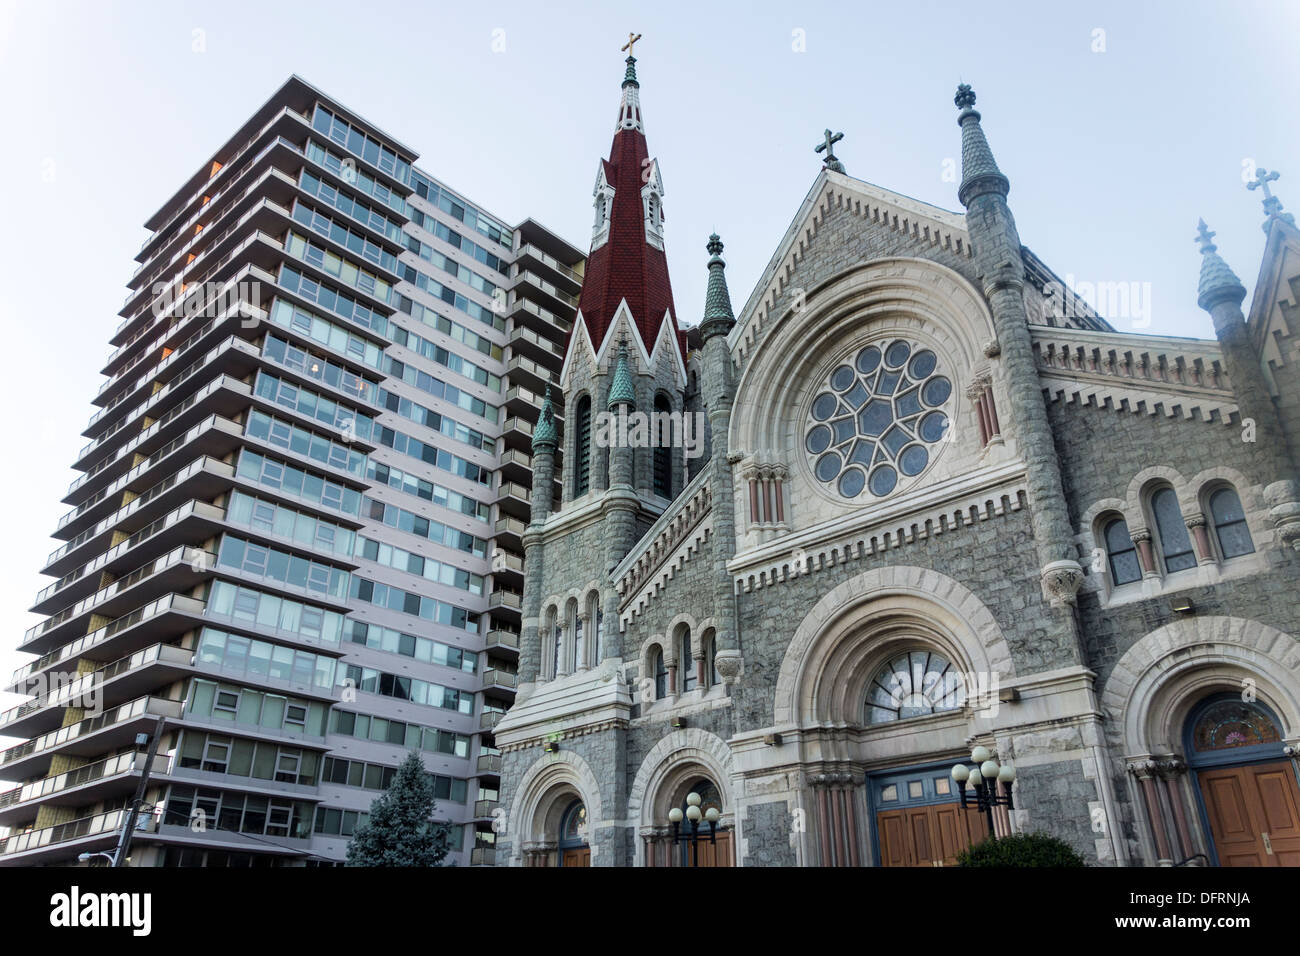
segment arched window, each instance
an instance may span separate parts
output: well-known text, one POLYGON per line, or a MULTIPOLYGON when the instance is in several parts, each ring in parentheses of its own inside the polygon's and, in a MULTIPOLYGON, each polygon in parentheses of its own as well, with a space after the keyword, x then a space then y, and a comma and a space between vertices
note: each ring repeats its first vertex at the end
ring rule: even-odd
POLYGON ((1195 766, 1220 764, 1260 759, 1280 759, 1282 755, 1282 734, 1278 723, 1270 711, 1260 703, 1243 701, 1239 693, 1212 695, 1201 702, 1188 718, 1185 735, 1188 762, 1195 766))
POLYGON ((667 698, 667 685, 668 673, 662 648, 656 647, 653 654, 653 669, 656 700, 667 698))
POLYGON ((709 629, 703 636, 703 649, 705 656, 705 674, 708 682, 707 687, 717 687, 721 682, 716 666, 716 631, 709 629))
POLYGON ((588 596, 586 603, 587 615, 591 622, 593 632, 590 636, 593 647, 592 652, 592 658, 587 663, 593 666, 600 661, 601 645, 603 638, 603 614, 600 607, 600 595, 598 591, 591 591, 588 596))
POLYGON ((580 801, 574 801, 565 812, 560 829, 558 842, 561 849, 574 848, 586 845, 588 841, 587 814, 584 804, 580 801))
POLYGON ((584 622, 582 613, 576 602, 570 602, 572 643, 571 658, 574 670, 580 662, 586 665, 584 641, 584 622))
POLYGON ((681 691, 685 693, 695 689, 697 685, 696 665, 692 655, 691 633, 688 627, 683 627, 680 635, 678 649, 679 670, 681 691))
POLYGON ((1156 491, 1150 500, 1159 537, 1159 543, 1167 574, 1195 567, 1197 563, 1188 531, 1174 490, 1167 486, 1156 491))
POLYGON ((591 396, 584 395, 579 399, 575 413, 574 482, 574 498, 586 494, 590 486, 591 396))
POLYGON ((1125 520, 1117 517, 1105 524, 1104 537, 1108 558, 1112 586, 1117 586, 1141 580, 1142 572, 1137 553, 1125 520))
POLYGON ((1252 553, 1255 550, 1239 497, 1232 487, 1222 487, 1210 494, 1209 505, 1214 531, 1221 556, 1225 559, 1252 553))
POLYGON ((549 613, 548 628, 550 634, 551 654, 551 668, 550 677, 557 677, 560 672, 561 629, 557 617, 557 609, 552 607, 549 613))
POLYGON ((655 418, 652 427, 654 444, 653 463, 653 471, 654 493, 661 497, 672 498, 672 462, 673 456, 671 427, 667 416, 671 414, 671 406, 666 396, 658 395, 654 401, 655 418))
POLYGON ((879 670, 867 688, 864 715, 865 723, 872 724, 899 720, 955 709, 963 705, 964 687, 962 676, 944 656, 924 649, 918 649, 894 657, 879 670))

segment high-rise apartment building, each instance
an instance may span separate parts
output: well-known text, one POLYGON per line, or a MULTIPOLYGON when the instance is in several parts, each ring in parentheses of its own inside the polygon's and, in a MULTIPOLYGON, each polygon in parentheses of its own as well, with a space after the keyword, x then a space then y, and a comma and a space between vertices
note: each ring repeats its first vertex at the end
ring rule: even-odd
POLYGON ((548 384, 557 380, 581 282, 584 254, 530 219, 513 229, 416 168, 417 153, 295 76, 276 92, 150 219, 82 448, 44 572, 57 579, 38 595, 32 610, 49 617, 22 636, 19 649, 39 656, 5 683, 30 700, 0 715, 0 734, 25 740, 1 753, 0 865, 63 864, 113 851, 147 763, 149 774, 131 853, 131 865, 291 865, 342 861, 350 834, 408 751, 418 748, 435 779, 438 817, 454 823, 452 863, 490 863, 500 764, 491 731, 513 698, 521 616, 522 536, 532 495, 531 434, 548 384))

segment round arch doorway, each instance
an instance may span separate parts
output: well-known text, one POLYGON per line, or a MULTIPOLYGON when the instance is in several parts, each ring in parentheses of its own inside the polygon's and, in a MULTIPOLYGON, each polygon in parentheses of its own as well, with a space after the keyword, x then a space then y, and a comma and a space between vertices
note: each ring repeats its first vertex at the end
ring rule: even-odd
POLYGON ((1214 694, 1198 703, 1190 713, 1184 727, 1184 743, 1188 766, 1195 775, 1200 815, 1215 863, 1223 867, 1252 866, 1269 867, 1300 866, 1300 784, 1294 763, 1284 755, 1281 725, 1271 710, 1258 701, 1243 701, 1240 694, 1214 694))
POLYGON ((585 806, 580 800, 575 800, 565 811, 561 821, 557 844, 559 863, 561 867, 590 867, 591 851, 588 841, 587 814, 585 806))
MULTIPOLYGON (((730 831, 719 829, 714 835, 713 842, 708 839, 709 827, 701 819, 697 843, 692 843, 690 836, 693 826, 684 819, 680 826, 675 848, 673 865, 684 867, 729 867, 733 865, 731 835, 730 831)), ((721 815, 724 811, 721 794, 717 786, 707 777, 700 776, 692 779, 689 783, 677 790, 676 806, 686 813, 690 794, 697 794, 700 798, 699 808, 702 814, 715 807, 721 815)))

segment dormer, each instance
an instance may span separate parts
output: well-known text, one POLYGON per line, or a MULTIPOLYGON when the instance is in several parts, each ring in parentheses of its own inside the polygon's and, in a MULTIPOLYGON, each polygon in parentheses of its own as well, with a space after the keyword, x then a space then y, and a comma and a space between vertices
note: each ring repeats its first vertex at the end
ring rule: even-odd
POLYGON ((646 159, 643 164, 642 178, 645 184, 641 190, 645 236, 648 244, 660 250, 664 249, 663 230, 664 213, 663 208, 663 187, 656 159, 646 159))
POLYGON ((606 177, 605 164, 602 160, 599 164, 597 177, 593 192, 594 219, 591 249, 594 250, 603 245, 609 238, 610 226, 615 190, 606 177))

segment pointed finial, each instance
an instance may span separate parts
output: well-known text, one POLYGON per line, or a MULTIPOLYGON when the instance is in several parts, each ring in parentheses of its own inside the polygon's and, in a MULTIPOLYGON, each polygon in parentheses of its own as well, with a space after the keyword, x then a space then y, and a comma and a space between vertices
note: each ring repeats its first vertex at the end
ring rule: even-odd
POLYGON ((955 105, 961 109, 958 120, 962 133, 962 178, 958 191, 959 201, 968 208, 973 200, 979 196, 992 193, 1005 197, 1009 190, 1009 180, 999 169, 980 124, 981 114, 973 108, 977 97, 969 84, 961 83, 954 98, 955 105))
POLYGON ((629 367, 626 330, 620 334, 620 345, 613 377, 607 402, 607 408, 612 409, 623 403, 631 408, 635 406, 635 392, 629 367))
POLYGON ((715 232, 709 238, 706 248, 711 257, 708 262, 709 275, 704 312, 700 327, 701 334, 707 339, 716 334, 725 334, 729 332, 735 321, 725 277, 725 262, 721 256, 724 246, 719 236, 715 232))
POLYGON ((962 83, 958 86, 954 101, 955 105, 961 109, 966 109, 973 108, 976 101, 976 95, 969 84, 962 83))
POLYGON ((1196 239, 1200 244, 1200 250, 1202 254, 1211 253, 1216 251, 1217 247, 1212 241, 1213 237, 1218 233, 1209 230, 1203 218, 1198 221, 1198 233, 1196 239))
POLYGON ((1295 220, 1292 214, 1283 212, 1283 206, 1280 200, 1271 193, 1267 184, 1277 181, 1280 177, 1280 173, 1275 170, 1271 172, 1259 166, 1256 170, 1256 178, 1246 183, 1247 189, 1253 191, 1261 188, 1264 197, 1262 201, 1263 207, 1266 214, 1266 219, 1261 228, 1268 233, 1272 219, 1279 219, 1294 226, 1295 220))
POLYGON ((642 34, 629 32, 628 41, 621 49, 627 52, 628 56, 626 60, 627 68, 623 84, 624 86, 629 85, 639 86, 635 70, 634 44, 642 38, 642 34))
POLYGON ((548 382, 545 397, 537 425, 533 428, 532 449, 536 452, 543 449, 549 449, 553 451, 558 445, 558 434, 556 429, 552 403, 552 388, 548 382))
POLYGON ((1246 295, 1246 289, 1240 280, 1217 252, 1217 247, 1212 240, 1216 233, 1208 229, 1202 218, 1198 223, 1198 234, 1196 238, 1203 256, 1198 283, 1198 305, 1207 312, 1212 312, 1216 305, 1227 301, 1239 306, 1246 295))

